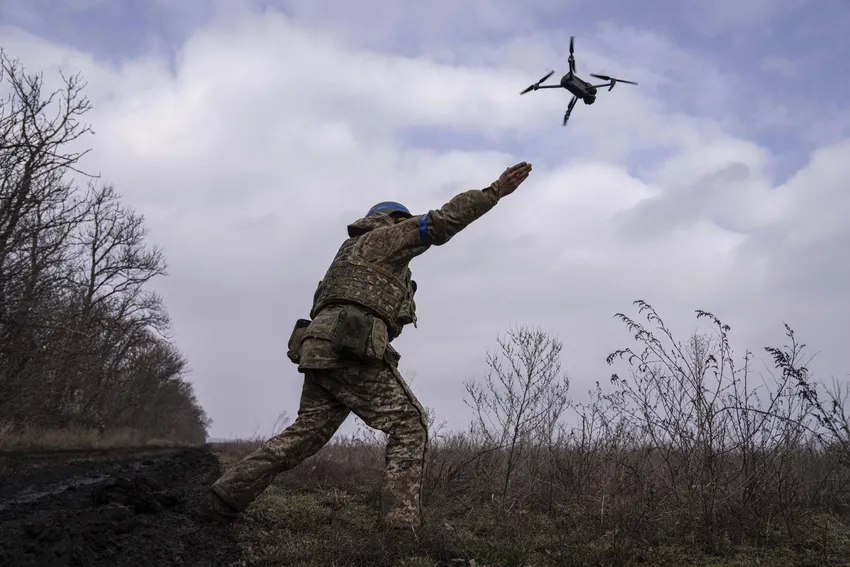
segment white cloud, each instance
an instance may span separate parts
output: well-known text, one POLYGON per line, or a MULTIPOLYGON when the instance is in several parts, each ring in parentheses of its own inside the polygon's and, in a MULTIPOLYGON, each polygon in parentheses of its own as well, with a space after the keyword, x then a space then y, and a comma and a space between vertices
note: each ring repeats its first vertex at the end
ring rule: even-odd
MULTIPOLYGON (((0 32, 3 45, 33 68, 81 67, 97 109, 91 115, 97 134, 88 164, 116 186, 150 221, 152 240, 164 246, 173 275, 159 283, 174 317, 177 339, 191 361, 200 398, 216 421, 212 435, 247 434, 272 425, 281 409, 295 413, 301 382, 282 349, 294 319, 307 314, 314 287, 345 234, 345 225, 379 200, 396 199, 419 211, 437 207, 460 190, 487 186, 510 163, 527 159, 537 166, 527 184, 446 246, 428 252, 412 264, 419 285, 420 326, 400 337, 404 366, 417 372, 416 389, 423 401, 456 426, 464 425, 461 381, 482 370, 484 353, 497 335, 516 322, 543 325, 566 340, 564 365, 573 374, 576 396, 607 375, 603 356, 629 339, 610 316, 639 298, 655 303, 679 330, 692 331, 694 308, 714 309, 742 332, 749 348, 758 348, 781 333, 775 313, 804 324, 808 342, 824 347, 823 368, 841 374, 850 362, 837 337, 846 339, 850 302, 842 299, 850 274, 835 270, 839 259, 817 254, 850 244, 844 221, 850 211, 850 194, 843 190, 850 150, 846 144, 822 149, 799 174, 777 188, 767 174, 772 155, 754 141, 737 138, 712 117, 708 102, 703 116, 667 110, 672 83, 685 63, 725 77, 709 63, 682 52, 662 36, 604 28, 581 45, 587 69, 640 80, 642 86, 603 93, 594 107, 579 106, 568 129, 560 127, 566 96, 518 97, 518 91, 537 78, 538 68, 521 63, 531 51, 561 62, 564 49, 547 48, 543 35, 523 30, 522 41, 491 21, 501 40, 480 41, 462 57, 409 57, 366 49, 341 32, 345 20, 330 26, 299 26, 282 14, 229 11, 226 18, 192 35, 174 65, 154 55, 111 66, 85 54, 10 30, 0 32), (418 147, 410 128, 431 128, 479 137, 492 150, 482 151, 418 147), (610 54, 613 35, 628 42, 631 57, 610 54), (817 274, 830 274, 831 286, 816 285, 817 274)), ((687 73, 676 90, 706 87, 687 73)), ((374 34, 391 33, 375 22, 374 34)))
MULTIPOLYGON (((726 28, 739 28, 766 23, 780 15, 790 13, 804 5, 807 0, 749 0, 745 2, 734 0, 689 0, 686 5, 690 8, 694 22, 700 22, 705 30, 712 29, 716 31, 726 28)), ((764 34, 774 33, 768 26, 763 26, 758 32, 764 34)))

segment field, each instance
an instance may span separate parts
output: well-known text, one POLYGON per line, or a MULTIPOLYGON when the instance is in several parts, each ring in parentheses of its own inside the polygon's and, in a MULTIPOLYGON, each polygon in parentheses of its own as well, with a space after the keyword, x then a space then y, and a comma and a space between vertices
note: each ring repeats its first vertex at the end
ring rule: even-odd
POLYGON ((699 519, 699 510, 681 510, 675 515, 657 513, 670 498, 636 492, 629 480, 590 476, 583 492, 563 493, 564 486, 541 491, 542 455, 531 457, 518 469, 511 501, 501 502, 496 455, 481 455, 471 461, 463 436, 437 444, 431 453, 426 491, 426 525, 413 541, 390 541, 377 526, 378 494, 383 457, 381 444, 362 438, 336 441, 297 468, 282 474, 240 521, 230 525, 200 523, 192 512, 205 488, 227 466, 256 446, 256 442, 222 443, 199 448, 161 448, 18 452, 4 452, 0 458, 0 542, 0 565, 153 565, 430 566, 434 565, 545 566, 591 565, 812 566, 850 565, 850 528, 845 514, 827 511, 833 503, 800 511, 798 518, 764 517, 765 512, 781 509, 781 502, 764 503, 749 517, 735 517, 745 510, 734 502, 718 508, 713 531, 699 519), (607 484, 609 495, 589 489, 607 484))
MULTIPOLYGON (((731 511, 718 510, 716 531, 709 533, 689 511, 680 510, 678 516, 658 514, 668 497, 636 493, 630 481, 588 477, 585 494, 537 482, 547 474, 529 458, 517 473, 510 501, 500 502, 499 456, 481 455, 474 465, 470 446, 459 437, 432 451, 426 487, 426 524, 416 541, 394 547, 377 528, 378 492, 382 464, 381 445, 350 440, 328 447, 297 469, 283 474, 249 510, 250 523, 236 525, 237 539, 249 564, 292 565, 478 565, 503 566, 702 565, 706 566, 757 565, 850 565, 850 525, 837 514, 810 512, 791 520, 793 537, 780 518, 757 518, 764 510, 754 510, 751 518, 733 518, 731 511), (606 502, 603 485, 606 481, 610 492, 606 502), (594 484, 600 492, 587 490, 594 484)), ((247 447, 234 445, 216 448, 224 464, 234 461, 247 447)), ((739 513, 743 507, 729 506, 739 513)))
POLYGON ((830 390, 811 380, 792 330, 786 349, 769 349, 776 370, 756 378, 747 364, 736 368, 720 321, 715 335, 693 335, 688 343, 663 344, 643 326, 623 318, 646 348, 640 355, 627 350, 611 353, 628 361, 627 375, 611 377, 611 387, 592 390, 586 402, 571 401, 559 361, 561 343, 538 330, 519 329, 500 342, 501 352, 487 356, 491 371, 483 380, 467 384, 467 399, 474 417, 467 430, 448 431, 429 410, 429 447, 424 488, 424 526, 407 539, 384 533, 377 523, 386 434, 362 427, 354 435, 338 436, 310 459, 283 473, 237 522, 227 525, 204 523, 194 512, 206 489, 225 469, 260 445, 262 438, 199 445, 127 430, 0 427, 0 565, 122 565, 447 566, 508 567, 652 565, 811 567, 850 564, 850 420, 844 412, 847 388, 838 383, 830 390))

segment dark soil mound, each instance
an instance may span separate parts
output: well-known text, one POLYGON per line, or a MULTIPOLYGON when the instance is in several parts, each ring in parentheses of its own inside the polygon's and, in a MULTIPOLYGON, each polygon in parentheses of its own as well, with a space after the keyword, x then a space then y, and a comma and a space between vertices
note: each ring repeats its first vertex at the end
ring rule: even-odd
POLYGON ((24 484, 21 475, 0 480, 0 566, 22 567, 32 565, 140 566, 177 565, 217 566, 238 564, 239 552, 227 525, 200 523, 195 516, 196 506, 208 487, 220 474, 220 466, 216 458, 207 451, 196 449, 156 458, 120 462, 87 463, 82 477, 79 466, 54 464, 26 475, 37 483, 24 484))

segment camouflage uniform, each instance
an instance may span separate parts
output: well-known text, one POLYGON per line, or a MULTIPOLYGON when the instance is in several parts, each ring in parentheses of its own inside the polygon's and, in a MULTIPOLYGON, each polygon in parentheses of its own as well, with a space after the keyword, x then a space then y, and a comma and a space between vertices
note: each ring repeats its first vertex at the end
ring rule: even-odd
POLYGON ((325 445, 352 411, 368 425, 389 434, 382 492, 382 518, 387 527, 416 527, 421 521, 421 491, 428 437, 425 411, 396 369, 400 356, 389 343, 400 334, 404 325, 416 322, 414 296, 416 287, 407 264, 431 246, 445 244, 456 234, 495 206, 499 198, 492 188, 462 192, 436 211, 396 223, 385 214, 372 214, 348 226, 349 238, 344 242, 316 292, 309 324, 290 338, 290 357, 305 376, 296 422, 228 470, 211 488, 214 494, 237 512, 244 511, 280 472, 291 469, 325 445), (340 332, 346 332, 345 316, 356 322, 367 316, 368 333, 356 360, 339 351, 340 332))

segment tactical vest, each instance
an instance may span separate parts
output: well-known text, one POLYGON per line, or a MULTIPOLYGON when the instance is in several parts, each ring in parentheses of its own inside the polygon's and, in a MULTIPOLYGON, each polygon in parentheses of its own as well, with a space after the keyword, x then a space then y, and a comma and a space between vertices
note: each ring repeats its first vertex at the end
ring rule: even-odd
POLYGON ((329 305, 354 304, 369 310, 382 319, 387 325, 391 340, 400 334, 402 327, 406 324, 416 322, 411 270, 406 265, 402 270, 394 271, 364 260, 354 248, 360 236, 346 239, 340 248, 326 274, 316 291, 310 317, 314 319, 317 313, 329 305))

